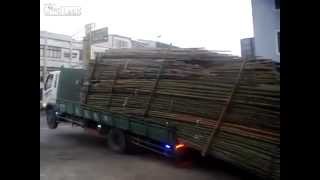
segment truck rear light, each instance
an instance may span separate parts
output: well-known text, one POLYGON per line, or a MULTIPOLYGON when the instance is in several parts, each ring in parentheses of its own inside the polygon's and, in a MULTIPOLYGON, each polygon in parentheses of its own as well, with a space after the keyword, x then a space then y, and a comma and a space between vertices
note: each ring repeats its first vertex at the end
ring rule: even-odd
POLYGON ((175 147, 176 150, 180 149, 186 146, 183 144, 177 144, 175 147))

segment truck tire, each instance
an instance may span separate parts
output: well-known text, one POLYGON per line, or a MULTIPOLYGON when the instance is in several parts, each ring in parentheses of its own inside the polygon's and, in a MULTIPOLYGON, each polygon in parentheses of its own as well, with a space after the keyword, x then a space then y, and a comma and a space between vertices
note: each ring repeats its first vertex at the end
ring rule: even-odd
POLYGON ((125 133, 122 130, 118 129, 111 129, 108 134, 107 137, 108 146, 110 147, 112 151, 119 153, 124 153, 126 151, 127 145, 127 141, 125 133))
POLYGON ((46 110, 46 114, 47 124, 50 130, 51 129, 56 129, 58 125, 57 120, 57 116, 56 118, 55 112, 53 108, 50 108, 46 110))

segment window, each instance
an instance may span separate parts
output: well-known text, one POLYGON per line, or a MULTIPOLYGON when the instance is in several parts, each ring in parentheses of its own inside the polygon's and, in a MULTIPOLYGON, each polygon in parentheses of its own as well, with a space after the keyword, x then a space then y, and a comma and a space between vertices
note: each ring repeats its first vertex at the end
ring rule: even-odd
POLYGON ((120 41, 119 40, 115 40, 114 42, 115 46, 115 48, 120 48, 120 41))
POLYGON ((115 40, 114 43, 115 46, 113 47, 118 48, 124 48, 128 47, 128 42, 127 41, 119 40, 115 40))
POLYGON ((124 47, 128 47, 128 42, 125 41, 124 43, 124 47))
POLYGON ((279 55, 280 53, 280 31, 277 31, 277 51, 279 55))
POLYGON ((55 58, 61 58, 61 49, 59 48, 55 50, 56 54, 55 58))
POLYGON ((120 47, 124 48, 128 47, 128 42, 124 41, 121 41, 120 47))
POLYGON ((77 53, 72 53, 72 58, 77 58, 77 53))
POLYGON ((50 49, 48 49, 47 52, 47 57, 53 57, 53 51, 50 49))
POLYGON ((54 74, 49 74, 46 81, 45 86, 45 90, 47 90, 51 88, 52 87, 53 75, 54 74))
POLYGON ((65 52, 64 55, 65 58, 70 58, 70 53, 69 52, 65 52))
MULTIPOLYGON (((66 58, 70 58, 70 52, 64 52, 64 57, 66 58)), ((75 53, 72 53, 72 58, 77 58, 78 54, 77 56, 77 53, 73 52, 75 53)))
POLYGON ((275 5, 275 9, 279 10, 280 8, 280 0, 276 0, 274 1, 275 5))
POLYGON ((83 58, 83 51, 81 49, 79 52, 79 60, 81 61, 83 58))
POLYGON ((40 45, 40 57, 43 57, 44 55, 44 46, 40 45))
MULTIPOLYGON (((61 58, 61 48, 49 46, 48 45, 46 53, 46 57, 55 58, 61 58)), ((40 56, 42 56, 43 57, 45 53, 44 52, 44 46, 40 46, 40 56)))

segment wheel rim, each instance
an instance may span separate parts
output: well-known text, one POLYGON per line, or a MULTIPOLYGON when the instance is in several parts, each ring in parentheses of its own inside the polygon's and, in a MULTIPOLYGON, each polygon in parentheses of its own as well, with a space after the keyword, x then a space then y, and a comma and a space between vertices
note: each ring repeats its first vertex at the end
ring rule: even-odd
POLYGON ((113 149, 115 151, 121 152, 122 151, 125 149, 125 138, 121 131, 120 132, 116 130, 113 130, 109 133, 111 133, 109 137, 110 139, 109 138, 109 142, 111 149, 113 149))
POLYGON ((57 123, 55 119, 55 115, 53 110, 48 110, 47 113, 47 123, 50 129, 51 128, 56 128, 57 124, 57 123))

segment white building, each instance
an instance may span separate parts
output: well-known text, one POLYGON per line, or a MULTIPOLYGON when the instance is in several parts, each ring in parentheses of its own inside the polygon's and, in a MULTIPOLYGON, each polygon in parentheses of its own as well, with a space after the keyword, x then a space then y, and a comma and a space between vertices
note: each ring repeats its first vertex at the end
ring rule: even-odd
POLYGON ((43 74, 44 65, 44 61, 46 61, 47 73, 58 69, 62 66, 67 67, 78 68, 82 68, 82 42, 74 40, 71 36, 68 36, 60 34, 52 33, 44 31, 40 31, 40 103, 41 99, 42 90, 44 87, 43 83, 43 79, 44 73, 43 74), (71 54, 70 56, 70 52, 72 52, 71 54))
POLYGON ((280 0, 252 0, 252 13, 253 17, 254 35, 254 44, 255 56, 260 57, 272 59, 276 62, 280 62, 280 0))
POLYGON ((132 39, 128 37, 118 35, 114 34, 110 34, 109 36, 108 34, 108 40, 107 42, 92 44, 91 47, 91 59, 94 59, 95 57, 95 53, 102 53, 109 49, 127 48, 132 48, 133 46, 132 39))
POLYGON ((107 42, 94 44, 91 47, 91 59, 94 59, 95 57, 95 53, 102 53, 109 49, 128 48, 166 48, 171 47, 176 48, 176 47, 171 45, 155 41, 148 40, 144 40, 138 39, 140 40, 134 40, 128 37, 118 35, 114 34, 110 34, 108 37, 108 41, 107 42))
POLYGON ((77 41, 75 40, 70 36, 60 34, 52 33, 44 31, 40 31, 40 76, 42 76, 42 72, 45 58, 46 58, 46 62, 47 70, 50 71, 55 70, 61 67, 61 66, 68 67, 81 68, 82 66, 82 41, 77 41), (70 53, 72 50, 72 54, 70 58, 70 53), (46 52, 45 51, 45 46, 46 48, 46 52))
POLYGON ((137 42, 142 43, 143 43, 145 47, 150 48, 176 48, 178 47, 171 45, 173 44, 168 44, 156 41, 148 40, 138 39, 137 42))

